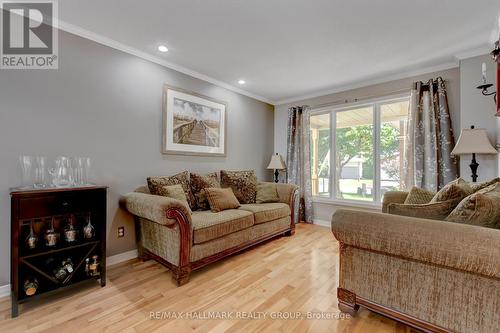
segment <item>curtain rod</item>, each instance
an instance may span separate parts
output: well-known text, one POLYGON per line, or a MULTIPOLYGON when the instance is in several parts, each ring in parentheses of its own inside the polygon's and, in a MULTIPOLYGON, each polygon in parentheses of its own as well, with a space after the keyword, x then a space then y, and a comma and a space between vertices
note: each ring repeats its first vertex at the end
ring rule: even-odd
MULTIPOLYGON (((347 99, 339 99, 331 102, 319 104, 311 106, 311 109, 316 109, 333 106, 358 102, 361 102, 365 100, 368 100, 376 98, 381 98, 385 96, 389 96, 405 92, 409 92, 413 89, 411 87, 409 88, 396 90, 385 93, 382 95, 376 95, 366 96, 358 98, 347 99)), ((447 84, 448 80, 442 80, 447 84)), ((427 86, 427 84, 423 84, 422 86, 427 86)))

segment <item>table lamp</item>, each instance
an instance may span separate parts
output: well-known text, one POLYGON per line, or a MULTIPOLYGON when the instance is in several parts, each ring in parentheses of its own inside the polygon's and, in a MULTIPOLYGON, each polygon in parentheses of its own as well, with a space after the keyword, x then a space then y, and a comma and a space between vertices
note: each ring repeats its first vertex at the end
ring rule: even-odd
POLYGON ((275 183, 278 183, 279 171, 283 170, 287 167, 286 166, 282 158, 282 156, 277 153, 274 155, 272 155, 271 160, 268 166, 267 165, 267 169, 273 169, 276 171, 274 172, 275 180, 274 178, 275 183))
POLYGON ((472 160, 470 166, 472 173, 471 177, 472 177, 473 182, 476 182, 478 177, 477 170, 479 165, 476 160, 476 154, 498 154, 497 150, 493 147, 489 140, 485 129, 476 129, 472 125, 470 129, 462 129, 462 130, 457 143, 451 153, 451 155, 457 155, 472 154, 472 160))

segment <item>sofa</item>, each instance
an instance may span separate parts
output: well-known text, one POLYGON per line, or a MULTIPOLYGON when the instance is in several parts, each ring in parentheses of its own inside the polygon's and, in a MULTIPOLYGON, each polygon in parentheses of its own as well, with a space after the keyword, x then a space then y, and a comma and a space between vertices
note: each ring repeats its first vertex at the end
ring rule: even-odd
POLYGON ((192 211, 181 201, 168 197, 150 194, 147 186, 140 187, 133 192, 125 195, 121 200, 120 205, 134 216, 138 251, 139 258, 145 259, 153 259, 164 265, 171 270, 173 278, 179 287, 188 282, 191 271, 195 270, 264 241, 280 235, 293 235, 295 230, 295 223, 298 217, 299 193, 297 186, 289 184, 275 184, 280 202, 243 204, 237 209, 230 209, 215 213, 209 210, 197 211, 192 211))
MULTIPOLYGON (((500 332, 500 230, 459 223, 380 213, 339 209, 332 217, 332 231, 339 244, 340 268, 339 286, 337 292, 339 307, 342 311, 353 313, 361 306, 419 329, 425 332, 467 332, 487 333, 500 332)), ((388 192, 384 197, 383 210, 404 202, 408 192, 388 192)))

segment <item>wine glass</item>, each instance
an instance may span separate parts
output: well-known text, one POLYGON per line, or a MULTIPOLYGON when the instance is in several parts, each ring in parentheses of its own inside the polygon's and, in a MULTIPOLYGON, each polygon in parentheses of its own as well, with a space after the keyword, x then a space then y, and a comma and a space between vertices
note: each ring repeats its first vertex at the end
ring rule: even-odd
POLYGON ((81 159, 82 165, 82 185, 87 185, 91 184, 89 182, 90 174, 91 162, 90 158, 86 157, 82 157, 81 159))
POLYGON ((46 187, 46 170, 47 158, 44 156, 38 156, 34 158, 35 162, 35 178, 34 185, 32 185, 36 188, 42 188, 46 187))
POLYGON ((22 184, 20 184, 24 187, 32 187, 33 185, 33 176, 32 172, 33 164, 33 156, 23 155, 19 157, 22 175, 22 184))

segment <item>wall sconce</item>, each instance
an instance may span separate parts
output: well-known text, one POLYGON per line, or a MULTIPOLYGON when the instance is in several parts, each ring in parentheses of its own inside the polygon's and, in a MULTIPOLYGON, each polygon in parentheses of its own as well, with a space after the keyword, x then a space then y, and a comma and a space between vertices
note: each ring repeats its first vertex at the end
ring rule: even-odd
MULTIPOLYGON (((476 88, 481 90, 481 93, 485 96, 489 96, 493 95, 494 100, 496 105, 497 103, 497 93, 496 91, 492 92, 489 92, 489 88, 493 87, 493 84, 489 83, 487 83, 486 72, 486 65, 484 62, 482 65, 482 84, 476 87, 476 88)), ((495 42, 495 46, 493 50, 490 54, 495 63, 500 62, 500 38, 495 42)), ((499 34, 500 32, 500 18, 499 20, 499 34)))
POLYGON ((494 101, 496 104, 496 92, 488 92, 488 89, 494 86, 490 83, 483 83, 483 84, 476 87, 476 88, 481 90, 481 93, 485 96, 489 96, 493 95, 494 101))

